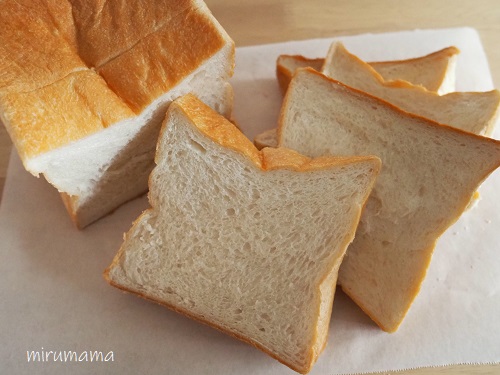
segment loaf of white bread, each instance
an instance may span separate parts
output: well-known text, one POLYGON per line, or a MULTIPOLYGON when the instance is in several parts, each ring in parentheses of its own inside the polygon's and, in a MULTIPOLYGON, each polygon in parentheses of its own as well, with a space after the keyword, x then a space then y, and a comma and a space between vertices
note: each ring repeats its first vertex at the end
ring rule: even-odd
MULTIPOLYGON (((398 328, 419 290, 427 270, 437 239, 452 224, 456 221, 467 206, 481 182, 500 165, 500 142, 460 130, 407 112, 385 101, 336 81, 310 68, 297 70, 288 89, 283 104, 278 131, 279 146, 290 148, 310 157, 330 155, 346 156, 359 155, 374 155, 381 158, 382 168, 362 216, 354 241, 349 247, 339 272, 339 282, 345 292, 384 330, 392 332, 398 328)), ((469 115, 463 108, 464 117, 469 115)))
MULTIPOLYGON (((457 56, 459 50, 455 47, 451 46, 423 56, 402 60, 369 62, 368 64, 383 77, 384 81, 399 80, 403 80, 416 85, 422 86, 428 90, 443 94, 455 91, 455 76, 457 56)), ((283 94, 285 93, 289 83, 296 69, 301 68, 310 67, 320 72, 325 62, 325 58, 316 58, 312 59, 299 55, 280 55, 276 62, 276 74, 280 88, 283 94)))
POLYGON ((308 373, 326 343, 338 269, 348 245, 352 240, 363 208, 380 167, 380 159, 371 156, 307 158, 291 150, 270 148, 259 151, 235 126, 190 94, 173 102, 169 108, 160 135, 155 159, 157 164, 150 177, 149 201, 152 207, 140 216, 126 235, 122 246, 104 276, 112 285, 156 302, 252 344, 298 372, 308 373))
POLYGON ((0 116, 27 170, 37 176, 41 174, 61 192, 68 210, 77 225, 83 227, 113 210, 124 202, 147 191, 147 178, 153 166, 153 156, 159 129, 167 107, 173 99, 192 91, 202 100, 220 113, 230 116, 233 93, 227 81, 232 74, 234 62, 234 44, 201 0, 118 0, 105 2, 98 0, 5 0, 0 5, 0 116))

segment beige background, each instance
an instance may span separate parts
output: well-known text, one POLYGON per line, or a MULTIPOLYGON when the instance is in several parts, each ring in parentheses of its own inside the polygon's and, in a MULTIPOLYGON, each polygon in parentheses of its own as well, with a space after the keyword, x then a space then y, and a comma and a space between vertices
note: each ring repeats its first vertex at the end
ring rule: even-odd
MULTIPOLYGON (((432 28, 442 28, 468 26, 476 28, 479 32, 488 58, 496 88, 500 86, 500 7, 500 0, 327 0, 205 0, 211 10, 235 41, 237 46, 244 46, 292 40, 404 30, 432 28)), ((400 372, 396 374, 416 375, 431 374, 500 374, 500 365, 464 365, 432 369, 423 369, 400 372)), ((12 144, 4 128, 0 126, 0 197, 2 192, 12 144)))

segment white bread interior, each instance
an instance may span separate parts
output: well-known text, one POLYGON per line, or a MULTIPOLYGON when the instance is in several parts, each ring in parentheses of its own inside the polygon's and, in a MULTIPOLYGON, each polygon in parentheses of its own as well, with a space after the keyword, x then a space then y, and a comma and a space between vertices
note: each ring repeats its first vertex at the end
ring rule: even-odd
POLYGON ((378 155, 382 161, 382 169, 368 201, 354 240, 350 246, 339 272, 339 282, 345 292, 384 330, 392 332, 398 328, 419 290, 425 275, 437 239, 464 211, 481 182, 500 165, 500 142, 435 123, 427 119, 409 114, 382 100, 344 85, 310 69, 298 69, 287 92, 281 114, 278 132, 281 146, 288 147, 311 157, 326 155, 378 155))
POLYGON ((5 71, 0 77, 0 115, 27 170, 37 176, 41 174, 60 191, 70 214, 79 227, 84 227, 122 204, 147 190, 147 177, 152 169, 155 144, 164 113, 172 99, 193 91, 210 107, 229 117, 232 105, 232 90, 228 82, 234 66, 234 44, 201 0, 124 1, 102 2, 95 0, 50 0, 34 3, 27 0, 1 3, 3 27, 0 36, 3 52, 0 65, 5 71), (44 40, 45 44, 40 48, 39 39, 44 40))
MULTIPOLYGON (((449 47, 424 56, 405 60, 366 63, 382 76, 383 81, 406 81, 414 85, 425 87, 428 91, 435 91, 441 95, 454 91, 456 74, 456 61, 459 50, 455 47, 449 47)), ((310 67, 329 76, 329 71, 321 70, 325 64, 325 58, 309 59, 299 55, 280 55, 277 60, 276 74, 282 92, 284 95, 295 71, 300 68, 310 67)), ((267 147, 277 147, 277 138, 276 129, 270 129, 256 136, 254 142, 258 150, 267 147)), ((485 129, 477 126, 474 122, 470 122, 468 131, 476 131, 481 132, 485 129)), ((367 83, 357 83, 358 88, 362 90, 370 89, 367 83)), ((374 81, 371 74, 366 74, 360 80, 374 81)), ((494 126, 489 124, 489 134, 494 126)), ((495 122, 493 117, 491 123, 495 122)), ((341 79, 332 77, 341 81, 341 79)))
POLYGON ((455 47, 447 47, 424 56, 403 60, 391 61, 369 62, 368 64, 383 77, 384 81, 401 80, 406 81, 417 86, 421 86, 430 91, 436 92, 437 94, 442 95, 455 91, 456 77, 456 66, 459 49, 455 47))
POLYGON ((160 136, 156 156, 156 166, 151 174, 149 198, 152 208, 144 212, 126 235, 123 245, 104 275, 111 284, 162 304, 252 344, 297 371, 307 373, 326 343, 338 268, 348 245, 352 240, 361 212, 378 172, 380 161, 375 157, 329 158, 310 159, 286 149, 266 149, 259 152, 234 125, 208 108, 193 96, 189 95, 177 100, 170 106, 160 136))

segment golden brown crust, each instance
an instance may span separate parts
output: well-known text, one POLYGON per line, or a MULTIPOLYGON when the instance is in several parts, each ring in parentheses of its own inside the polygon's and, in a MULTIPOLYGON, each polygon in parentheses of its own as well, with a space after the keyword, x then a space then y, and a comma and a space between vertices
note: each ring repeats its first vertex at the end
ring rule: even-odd
POLYGON ((152 34, 147 36, 137 43, 129 50, 97 69, 98 73, 102 75, 112 90, 128 104, 136 113, 140 113, 144 108, 161 95, 171 89, 203 62, 224 46, 225 40, 215 26, 209 22, 206 15, 195 11, 191 11, 152 34))
MULTIPOLYGON (((439 96, 436 92, 430 91, 421 86, 416 86, 404 80, 399 80, 385 81, 383 77, 370 65, 348 51, 340 42, 335 48, 341 51, 344 56, 349 56, 350 62, 357 64, 371 73, 373 77, 381 87, 396 89, 407 89, 412 93, 420 93, 432 98, 436 103, 440 103, 444 105, 449 102, 453 103, 456 97, 469 100, 473 97, 484 100, 482 111, 488 120, 484 127, 483 131, 487 134, 491 132, 500 108, 500 92, 497 90, 492 90, 485 92, 454 92, 439 96)), ((466 130, 472 131, 470 128, 466 130)))
POLYGON ((133 112, 109 89, 104 81, 100 76, 89 70, 84 70, 72 73, 48 86, 32 91, 17 93, 0 94, 0 109, 3 113, 2 120, 4 120, 8 131, 22 159, 26 159, 64 145, 99 131, 117 122, 134 116, 133 112))
POLYGON ((145 2, 141 0, 116 0, 112 1, 94 0, 69 0, 72 9, 78 52, 89 67, 100 67, 109 61, 123 54, 147 36, 155 33, 181 14, 194 6, 193 1, 189 0, 160 0, 145 2))
POLYGON ((202 3, 195 0, 171 1, 119 0, 115 1, 93 0, 37 0, 3 1, 0 5, 0 107, 3 121, 23 161, 72 142, 139 113, 163 93, 167 92, 224 46, 231 43, 234 53, 234 45, 202 3))
POLYGON ((282 95, 285 95, 286 92, 289 84, 292 78, 292 75, 289 69, 286 68, 278 63, 276 67, 276 74, 278 82, 282 95))
POLYGON ((3 1, 0 5, 0 22, 2 26, 0 30, 0 93, 6 93, 31 91, 51 84, 77 70, 86 69, 86 65, 80 58, 71 44, 73 33, 71 17, 71 8, 66 1, 40 1, 21 0, 17 1, 3 1))
POLYGON ((188 94, 174 101, 172 105, 182 110, 187 117, 190 118, 197 129, 210 139, 218 143, 224 147, 237 151, 246 156, 258 167, 262 166, 261 156, 258 151, 249 139, 244 136, 231 122, 210 109, 193 94, 188 94))

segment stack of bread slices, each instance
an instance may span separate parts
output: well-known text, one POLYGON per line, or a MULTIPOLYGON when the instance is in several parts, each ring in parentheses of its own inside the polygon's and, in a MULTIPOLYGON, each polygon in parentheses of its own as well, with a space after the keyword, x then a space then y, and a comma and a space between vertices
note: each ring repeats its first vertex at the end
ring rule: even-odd
POLYGON ((500 160, 500 142, 484 136, 490 136, 497 120, 500 97, 498 90, 486 92, 451 92, 450 83, 456 49, 450 48, 416 59, 384 63, 397 65, 396 71, 404 78, 419 77, 413 73, 430 63, 420 75, 425 77, 425 86, 446 94, 442 95, 425 88, 422 80, 411 78, 416 84, 393 76, 385 78, 375 63, 367 63, 347 51, 341 43, 333 43, 325 59, 309 59, 299 56, 280 56, 277 63, 277 76, 285 96, 278 127, 257 136, 255 142, 258 147, 289 147, 309 156, 332 155, 376 155, 382 160, 382 169, 365 208, 356 235, 339 270, 339 286, 383 329, 391 333, 398 328, 417 294, 425 276, 437 239, 478 196, 476 190, 483 180, 498 167, 500 160))
POLYGON ((150 207, 134 223, 104 276, 113 286, 151 300, 252 344, 298 372, 308 373, 325 347, 335 290, 337 283, 385 331, 396 331, 417 294, 428 267, 436 240, 470 204, 481 182, 500 165, 500 142, 489 138, 498 112, 500 93, 453 93, 455 47, 406 61, 366 63, 334 43, 325 59, 310 60, 296 56, 282 56, 278 61, 278 80, 285 94, 278 128, 258 137, 258 148, 229 121, 233 97, 228 81, 234 65, 234 44, 201 0, 124 1, 75 0, 34 2, 22 0, 1 2, 0 61, 0 115, 27 170, 36 175, 41 174, 58 189, 75 223, 82 228, 149 188, 150 207))
POLYGON ((418 59, 366 64, 337 43, 332 45, 320 71, 302 66, 319 61, 285 55, 278 59, 278 79, 285 93, 278 128, 258 137, 260 152, 230 122, 210 110, 192 95, 180 98, 170 106, 158 141, 156 166, 150 178, 150 207, 134 224, 105 276, 112 285, 162 304, 252 344, 298 372, 309 372, 325 345, 336 283, 383 329, 390 332, 397 330, 421 286, 437 239, 469 205, 482 181, 500 165, 500 142, 483 136, 492 131, 499 105, 499 92, 457 93, 453 92, 454 62, 457 49, 452 47, 418 59), (417 85, 395 77, 416 78, 417 85), (423 82, 433 90, 450 93, 441 95, 422 86, 423 82), (382 77, 375 66, 389 78, 382 77))

